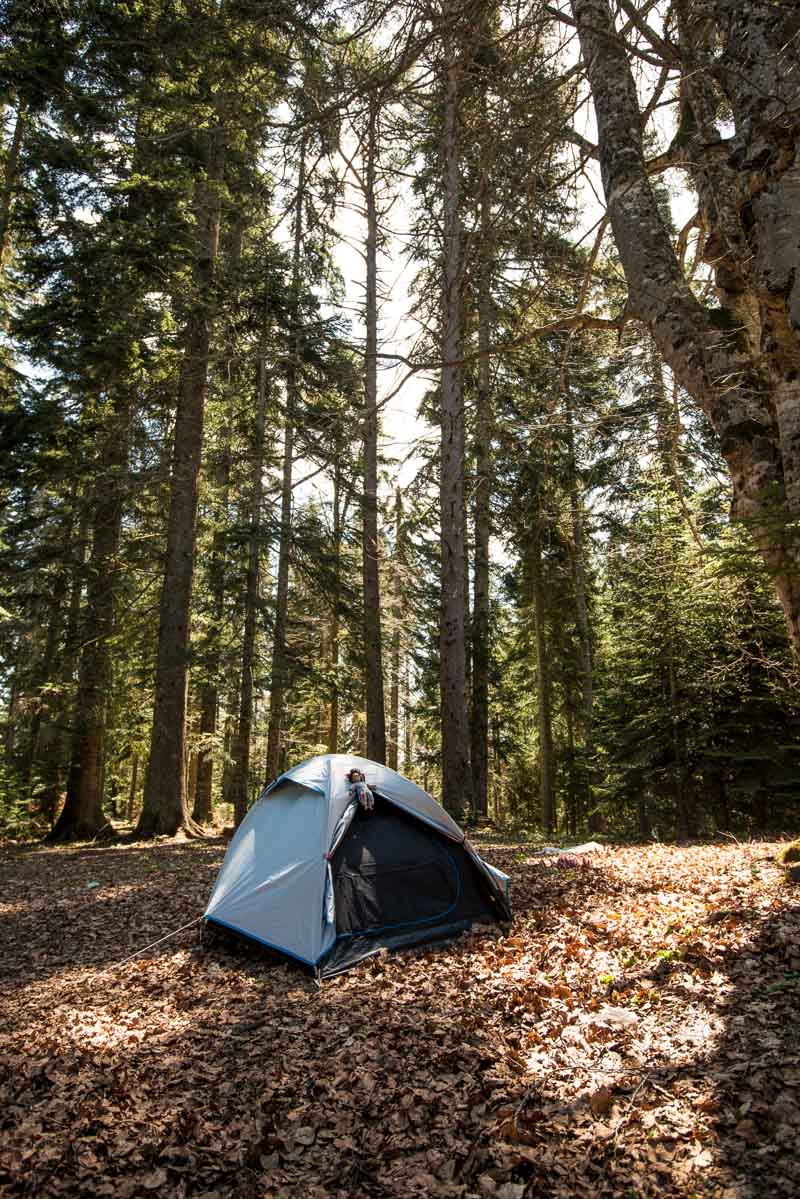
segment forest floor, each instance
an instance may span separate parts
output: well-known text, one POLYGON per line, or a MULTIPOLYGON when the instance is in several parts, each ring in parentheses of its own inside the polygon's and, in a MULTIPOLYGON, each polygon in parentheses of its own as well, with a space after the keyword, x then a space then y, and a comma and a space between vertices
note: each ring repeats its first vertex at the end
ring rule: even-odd
POLYGON ((481 851, 511 875, 515 917, 510 930, 477 930, 446 947, 372 960, 318 988, 299 968, 274 963, 252 944, 200 943, 196 926, 128 964, 113 968, 128 953, 201 913, 225 848, 220 841, 69 849, 0 847, 0 1195, 296 1199, 435 1196, 516 1199, 528 1197, 776 1199, 800 1194, 800 895, 770 860, 778 846, 766 843, 605 849, 583 870, 533 856, 526 845, 486 842, 481 851))

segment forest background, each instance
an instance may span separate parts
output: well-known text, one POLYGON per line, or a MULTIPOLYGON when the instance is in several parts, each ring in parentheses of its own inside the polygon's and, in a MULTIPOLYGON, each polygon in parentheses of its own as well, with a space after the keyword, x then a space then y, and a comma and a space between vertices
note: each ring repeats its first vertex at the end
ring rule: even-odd
POLYGON ((267 779, 315 752, 357 752, 402 770, 467 820, 579 834, 587 828, 648 837, 788 827, 796 822, 800 759, 797 719, 800 289, 797 236, 800 73, 795 5, 755 0, 573 0, 561 3, 264 4, 243 0, 4 0, 0 7, 2 117, 0 417, 0 703, 0 829, 88 840, 130 821, 141 837, 240 819, 267 779))

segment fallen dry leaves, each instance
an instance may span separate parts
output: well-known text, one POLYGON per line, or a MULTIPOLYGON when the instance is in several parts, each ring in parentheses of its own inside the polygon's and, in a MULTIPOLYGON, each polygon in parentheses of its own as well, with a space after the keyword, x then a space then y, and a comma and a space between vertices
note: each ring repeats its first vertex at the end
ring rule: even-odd
POLYGON ((512 875, 516 917, 510 930, 478 930, 445 948, 373 960, 319 988, 295 967, 278 966, 254 946, 217 939, 201 945, 195 928, 120 969, 106 970, 133 950, 202 912, 224 845, 164 843, 149 847, 0 850, 2 941, 0 1000, 0 1192, 9 1195, 193 1196, 281 1199, 359 1196, 523 1199, 527 1196, 750 1199, 800 1195, 797 1146, 800 1129, 800 901, 769 860, 774 845, 619 848, 596 854, 589 870, 533 857, 524 846, 493 845, 486 855, 512 875))

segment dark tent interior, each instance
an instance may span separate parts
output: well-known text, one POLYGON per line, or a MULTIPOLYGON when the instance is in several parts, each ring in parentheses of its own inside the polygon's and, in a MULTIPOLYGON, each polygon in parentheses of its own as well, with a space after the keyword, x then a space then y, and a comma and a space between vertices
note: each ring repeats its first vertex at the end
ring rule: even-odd
POLYGON ((383 947, 395 949, 452 936, 476 922, 494 922, 507 916, 493 888, 465 848, 376 794, 374 812, 359 810, 331 862, 334 887, 337 939, 322 965, 322 976, 329 976, 383 947))

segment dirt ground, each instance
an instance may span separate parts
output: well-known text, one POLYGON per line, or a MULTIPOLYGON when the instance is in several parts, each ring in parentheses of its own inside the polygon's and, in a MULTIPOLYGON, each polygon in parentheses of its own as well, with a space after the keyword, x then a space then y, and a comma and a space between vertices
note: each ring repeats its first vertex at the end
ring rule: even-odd
POLYGON ((800 888, 785 884, 767 843, 605 849, 586 867, 534 857, 525 845, 486 844, 484 855, 511 875, 515 917, 510 929, 479 929, 447 946, 373 960, 319 987, 297 967, 275 962, 255 945, 199 937, 198 924, 122 967, 121 958, 201 914, 225 846, 217 841, 74 849, 0 847, 0 1195, 316 1199, 347 1196, 560 1197, 776 1199, 800 1196, 800 1039, 800 888))

